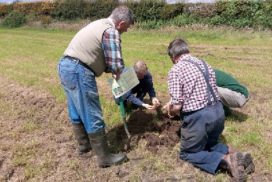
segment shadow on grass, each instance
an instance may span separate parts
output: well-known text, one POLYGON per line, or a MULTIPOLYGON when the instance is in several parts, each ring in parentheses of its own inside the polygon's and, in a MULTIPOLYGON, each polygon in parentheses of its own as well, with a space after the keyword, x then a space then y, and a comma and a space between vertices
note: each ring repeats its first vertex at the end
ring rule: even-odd
POLYGON ((224 108, 225 110, 226 119, 239 122, 243 122, 247 120, 248 119, 248 115, 237 110, 235 110, 228 108, 229 109, 224 108))

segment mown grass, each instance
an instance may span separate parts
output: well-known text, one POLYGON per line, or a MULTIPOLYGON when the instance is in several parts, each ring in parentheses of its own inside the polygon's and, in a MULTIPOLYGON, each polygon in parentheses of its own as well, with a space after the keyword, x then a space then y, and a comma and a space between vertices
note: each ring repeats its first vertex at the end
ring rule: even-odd
MULTIPOLYGON (((272 81, 271 77, 272 73, 271 65, 272 61, 272 32, 257 32, 229 30, 225 28, 221 29, 211 29, 185 28, 178 29, 172 28, 163 30, 154 30, 150 31, 132 30, 122 36, 122 45, 124 59, 127 66, 132 66, 136 60, 145 60, 150 71, 153 75, 155 87, 158 92, 158 97, 167 97, 167 74, 172 64, 168 57, 166 49, 170 41, 177 37, 181 37, 188 41, 193 55, 200 57, 208 62, 214 67, 227 71, 240 80, 243 84, 248 86, 251 96, 250 100, 245 107, 239 112, 243 112, 227 118, 223 139, 226 143, 232 145, 236 148, 251 152, 256 160, 257 171, 260 175, 272 172, 272 144, 271 139, 272 135, 271 112, 272 105, 271 98, 272 81)), ((61 103, 65 102, 65 98, 64 93, 60 86, 57 74, 57 65, 58 61, 69 42, 76 32, 72 31, 41 29, 24 28, 14 29, 6 29, 0 28, 0 76, 5 77, 20 84, 33 87, 44 90, 55 96, 56 100, 61 103)), ((110 88, 106 80, 111 76, 105 74, 98 79, 102 104, 105 120, 109 127, 122 123, 121 122, 119 111, 110 95, 110 88)), ((26 178, 30 178, 41 173, 35 169, 30 167, 29 157, 35 154, 35 143, 28 146, 18 146, 18 150, 14 154, 14 164, 17 166, 28 166, 25 171, 26 178)), ((154 171, 164 172, 171 171, 173 166, 166 164, 157 157, 149 156, 149 163, 153 163, 154 171)), ((34 130, 39 130, 39 126, 31 120, 23 125, 21 131, 29 133, 34 130)), ((79 164, 77 160, 72 159, 67 162, 67 166, 72 170, 77 168, 79 164)), ((225 175, 221 174, 216 177, 217 180, 222 181, 225 175)), ((132 181, 140 173, 135 171, 135 176, 131 176, 132 181)), ((198 175, 199 181, 206 176, 198 175)))

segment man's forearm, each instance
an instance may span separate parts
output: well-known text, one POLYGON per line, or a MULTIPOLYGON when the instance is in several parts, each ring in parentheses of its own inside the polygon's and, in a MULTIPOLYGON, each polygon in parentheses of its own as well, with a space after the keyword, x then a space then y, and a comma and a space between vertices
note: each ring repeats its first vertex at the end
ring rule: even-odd
POLYGON ((134 95, 132 94, 130 94, 127 100, 136 105, 140 107, 140 105, 141 107, 143 103, 144 104, 141 100, 134 95))

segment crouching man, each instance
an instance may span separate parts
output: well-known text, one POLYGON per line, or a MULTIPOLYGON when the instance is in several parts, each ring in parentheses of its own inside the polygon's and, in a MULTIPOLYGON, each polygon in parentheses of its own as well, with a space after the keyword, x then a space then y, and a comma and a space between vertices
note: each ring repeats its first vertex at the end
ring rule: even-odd
POLYGON ((249 98, 249 93, 247 88, 243 85, 238 82, 234 77, 227 73, 217 69, 214 69, 216 77, 216 82, 220 99, 222 102, 224 106, 232 108, 240 108, 244 106, 248 100, 249 98))
MULTIPOLYGON (((145 108, 149 110, 153 110, 160 106, 160 102, 159 101, 156 97, 156 93, 153 85, 153 81, 151 73, 148 70, 146 63, 143 61, 137 61, 134 65, 134 69, 136 73, 137 77, 139 81, 139 84, 132 89, 123 96, 122 97, 126 110, 136 109, 137 108, 145 108), (148 94, 149 96, 152 104, 146 103, 144 101, 144 97, 148 94)), ((119 104, 119 99, 116 99, 116 103, 119 104)))

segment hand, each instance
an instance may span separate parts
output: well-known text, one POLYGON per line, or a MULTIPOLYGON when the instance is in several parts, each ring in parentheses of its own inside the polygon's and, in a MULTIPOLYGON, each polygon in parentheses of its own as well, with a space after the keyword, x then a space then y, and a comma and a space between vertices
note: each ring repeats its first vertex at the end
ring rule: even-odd
POLYGON ((162 110, 166 110, 168 112, 170 109, 171 101, 167 102, 162 108, 162 110))
POLYGON ((147 104, 142 104, 142 106, 149 110, 151 110, 155 109, 155 106, 154 106, 147 104))
POLYGON ((160 106, 161 104, 159 100, 155 97, 153 97, 152 100, 152 104, 156 107, 160 106))
POLYGON ((170 118, 171 118, 175 117, 170 114, 171 106, 171 101, 169 101, 169 102, 165 104, 162 108, 164 114, 168 114, 166 115, 170 118))
POLYGON ((115 80, 119 80, 121 73, 122 72, 116 72, 118 73, 113 73, 112 76, 115 80))

